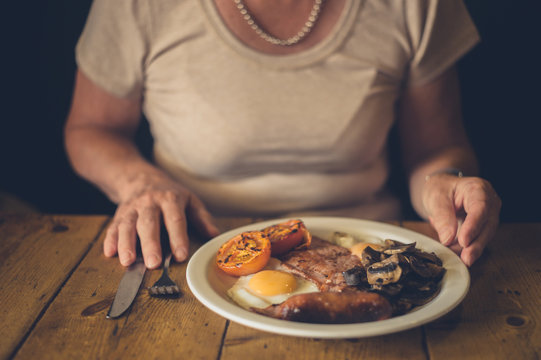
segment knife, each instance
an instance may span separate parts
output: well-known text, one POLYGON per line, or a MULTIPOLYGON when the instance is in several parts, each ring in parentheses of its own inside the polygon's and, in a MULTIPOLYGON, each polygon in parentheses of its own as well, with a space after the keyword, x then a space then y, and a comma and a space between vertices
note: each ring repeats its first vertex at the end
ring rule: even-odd
POLYGON ((141 257, 138 257, 134 263, 128 267, 120 283, 112 304, 106 316, 109 319, 113 319, 120 316, 129 308, 136 296, 141 285, 144 275, 146 271, 146 267, 141 257))

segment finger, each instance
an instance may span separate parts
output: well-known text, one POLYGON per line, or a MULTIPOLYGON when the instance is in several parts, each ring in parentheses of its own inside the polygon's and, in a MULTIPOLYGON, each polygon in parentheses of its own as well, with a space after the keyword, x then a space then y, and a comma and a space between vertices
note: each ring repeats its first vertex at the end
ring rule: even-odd
POLYGON ((448 246, 450 250, 451 250, 456 254, 459 256, 460 256, 463 249, 458 242, 456 243, 454 243, 448 246))
POLYGON ((447 247, 451 250, 456 254, 459 256, 460 256, 462 250, 462 246, 458 243, 455 236, 455 238, 447 247))
POLYGON ((463 248, 461 255, 462 261, 468 266, 470 266, 480 257, 489 241, 491 240, 494 235, 495 231, 492 226, 486 226, 477 238, 467 247, 463 248))
POLYGON ((478 178, 473 178, 468 181, 462 182, 457 188, 457 192, 461 194, 457 198, 462 198, 463 208, 467 215, 463 226, 459 233, 459 242, 465 248, 469 246, 480 235, 484 228, 490 229, 491 227, 495 229, 499 221, 499 213, 501 206, 501 202, 491 186, 488 182, 478 178))
POLYGON ((468 247, 480 234, 483 228, 485 227, 488 220, 487 216, 486 205, 485 203, 475 201, 477 202, 468 206, 468 211, 463 223, 458 233, 458 241, 460 245, 464 248, 468 247))
POLYGON ((216 225, 212 216, 198 197, 191 195, 186 211, 188 215, 190 220, 194 225, 197 229, 201 235, 210 238, 214 237, 220 234, 220 231, 216 225))
POLYGON ((113 219, 113 222, 108 227, 104 241, 103 248, 104 254, 106 257, 110 257, 114 256, 117 252, 118 234, 118 227, 117 223, 113 219))
POLYGON ((135 229, 137 218, 137 214, 133 209, 127 213, 122 215, 123 216, 119 219, 118 228, 118 250, 119 260, 122 265, 128 266, 135 261, 136 257, 136 229, 135 229))
POLYGON ((437 200, 433 202, 430 211, 430 216, 429 218, 431 223, 438 234, 438 237, 441 243, 447 246, 452 243, 456 236, 458 227, 458 220, 457 220, 455 208, 452 201, 448 198, 444 196, 440 196, 437 200))
POLYGON ((137 231, 140 239, 142 252, 145 264, 147 268, 152 269, 159 267, 162 261, 160 239, 160 215, 161 217, 160 208, 156 205, 147 205, 140 210, 136 225, 137 231))
POLYGON ((461 257, 463 261, 466 265, 471 266, 481 255, 484 249, 488 243, 495 235, 497 231, 499 222, 499 216, 495 215, 490 218, 485 225, 481 230, 478 236, 473 240, 469 246, 463 248, 462 252, 461 257))
POLYGON ((162 207, 164 223, 169 235, 169 240, 172 254, 174 255, 176 261, 180 262, 187 259, 189 250, 189 241, 187 231, 187 223, 184 211, 174 199, 168 199, 162 203, 162 207))

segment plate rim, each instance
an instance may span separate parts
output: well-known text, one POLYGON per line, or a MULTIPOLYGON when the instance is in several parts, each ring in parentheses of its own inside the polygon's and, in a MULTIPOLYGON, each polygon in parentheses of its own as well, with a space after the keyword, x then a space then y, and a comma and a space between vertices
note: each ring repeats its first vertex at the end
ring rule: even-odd
POLYGON ((444 264, 447 270, 440 293, 433 301, 407 314, 380 321, 349 324, 321 324, 305 323, 276 319, 253 313, 240 307, 226 299, 211 286, 208 275, 210 271, 215 271, 216 267, 214 262, 216 250, 228 239, 241 232, 258 229, 287 220, 292 218, 277 218, 252 223, 229 230, 215 237, 204 244, 190 257, 187 267, 186 276, 188 286, 194 297, 206 307, 220 316, 239 324, 259 330, 282 335, 325 339, 358 338, 377 336, 403 331, 423 325, 443 316, 458 306, 468 293, 470 285, 470 277, 469 270, 455 253, 435 240, 425 235, 406 228, 385 222, 345 217, 304 216, 298 217, 309 227, 325 227, 325 224, 339 224, 328 231, 341 231, 336 226, 344 225, 354 226, 372 232, 389 232, 389 238, 395 237, 406 238, 423 242, 437 248, 438 256, 443 257, 444 264), (457 287, 445 298, 439 296, 443 294, 447 295, 449 285, 457 287), (437 312, 433 308, 439 304, 446 305, 437 312))

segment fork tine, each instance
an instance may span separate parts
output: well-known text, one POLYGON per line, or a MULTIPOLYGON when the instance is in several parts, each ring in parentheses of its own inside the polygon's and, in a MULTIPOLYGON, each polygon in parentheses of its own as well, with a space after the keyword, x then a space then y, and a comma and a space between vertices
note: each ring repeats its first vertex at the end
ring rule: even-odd
POLYGON ((166 258, 164 262, 162 274, 160 278, 156 282, 153 286, 148 289, 151 296, 164 297, 171 297, 180 295, 180 289, 176 283, 170 278, 168 274, 168 270, 170 263, 172 255, 173 254, 169 253, 166 258))

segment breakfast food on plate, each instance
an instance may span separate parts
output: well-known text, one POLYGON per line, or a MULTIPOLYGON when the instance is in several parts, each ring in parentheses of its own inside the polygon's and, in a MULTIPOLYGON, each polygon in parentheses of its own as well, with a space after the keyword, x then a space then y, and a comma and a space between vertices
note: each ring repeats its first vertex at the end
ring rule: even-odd
POLYGON ((273 257, 285 253, 293 248, 307 247, 310 246, 311 240, 311 235, 306 228, 304 224, 301 220, 290 220, 285 222, 270 226, 263 229, 262 232, 267 235, 271 243, 271 253, 273 257))
POLYGON ((359 291, 350 291, 346 292, 332 292, 310 293, 293 296, 278 305, 274 305, 264 309, 256 309, 255 312, 276 318, 286 320, 304 322, 313 322, 329 324, 336 324, 353 323, 383 320, 389 318, 392 312, 392 308, 388 301, 383 297, 375 293, 359 291))
POLYGON ((281 258, 283 267, 293 273, 317 284, 321 291, 335 291, 340 292, 350 287, 345 281, 342 272, 346 271, 356 266, 361 265, 360 259, 352 254, 349 250, 341 246, 332 244, 326 241, 313 236, 310 248, 306 249, 296 249, 285 254, 281 258))
POLYGON ((227 293, 235 303, 248 310, 279 319, 315 323, 351 323, 381 320, 407 312, 416 306, 424 304, 433 298, 439 289, 439 283, 445 272, 440 259, 433 253, 428 253, 416 248, 416 243, 406 244, 391 240, 376 243, 362 242, 348 234, 336 232, 329 241, 312 236, 301 220, 291 220, 259 230, 241 233, 228 241, 219 249, 216 259, 217 267, 230 275, 239 277, 227 293))
POLYGON ((355 266, 343 273, 346 283, 359 289, 379 293, 388 298, 393 305, 393 315, 404 314, 416 306, 424 305, 435 297, 439 290, 439 283, 446 271, 436 253, 428 253, 417 248, 415 243, 404 244, 387 238, 384 245, 377 250, 371 247, 366 247, 361 254, 361 266, 355 266))
POLYGON ((361 258, 362 256, 363 251, 368 247, 372 248, 374 250, 379 251, 383 248, 381 247, 383 246, 376 244, 364 242, 358 242, 360 243, 356 243, 349 248, 352 254, 357 256, 357 257, 361 258))
POLYGON ((281 263, 278 259, 272 258, 263 270, 253 274, 239 277, 235 283, 227 292, 228 296, 239 305, 247 310, 256 309, 263 309, 273 305, 282 303, 291 297, 295 295, 319 291, 317 286, 311 282, 284 271, 281 268, 281 263))
POLYGON ((216 262, 219 268, 230 275, 237 276, 252 274, 264 268, 269 260, 271 254, 270 241, 266 235, 258 231, 240 233, 221 246, 218 252, 216 262))

